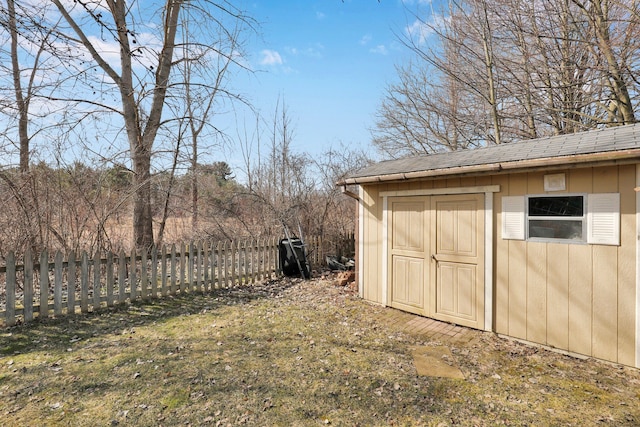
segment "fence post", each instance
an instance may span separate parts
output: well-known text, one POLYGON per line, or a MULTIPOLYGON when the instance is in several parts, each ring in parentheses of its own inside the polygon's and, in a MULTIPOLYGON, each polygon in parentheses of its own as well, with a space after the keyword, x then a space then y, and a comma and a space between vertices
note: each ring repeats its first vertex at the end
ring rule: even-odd
POLYGON ((229 278, 227 254, 228 252, 227 250, 228 242, 224 241, 221 245, 219 256, 220 262, 219 267, 221 275, 220 278, 220 284, 222 288, 228 288, 228 278, 229 278))
POLYGON ((277 238, 274 239, 276 239, 274 243, 275 245, 275 250, 274 252, 276 256, 276 263, 275 268, 277 278, 278 277, 282 274, 281 267, 280 253, 280 249, 279 242, 277 238))
POLYGON ((6 258, 6 284, 5 289, 6 295, 5 318, 5 326, 12 326, 16 324, 15 313, 15 301, 16 279, 16 270, 15 255, 13 251, 10 251, 6 258))
POLYGON ((75 251, 71 251, 68 256, 67 279, 67 314, 75 314, 75 303, 76 281, 76 266, 75 251))
POLYGON ((250 270, 249 270, 251 261, 250 260, 250 243, 247 243, 247 239, 244 239, 238 243, 238 270, 239 280, 238 278, 240 284, 249 284, 251 281, 251 277, 249 276, 250 270))
POLYGON ((185 257, 186 253, 186 248, 184 243, 181 243, 180 248, 180 257, 179 261, 180 271, 180 279, 179 284, 180 293, 183 294, 186 289, 186 269, 185 265, 186 261, 185 257))
POLYGON ((62 316, 62 286, 63 264, 62 253, 58 250, 55 255, 54 260, 54 316, 62 316))
POLYGON ((24 255, 24 319, 25 323, 32 321, 34 312, 33 308, 34 300, 34 264, 33 255, 31 249, 27 248, 24 255))
POLYGON ((48 316, 48 297, 49 289, 48 254, 44 249, 40 256, 40 271, 39 284, 40 298, 39 315, 40 319, 47 318, 48 316))
POLYGON ((93 269, 93 310, 94 312, 100 308, 101 304, 101 259, 100 254, 97 249, 92 261, 93 269))
POLYGON ((264 267, 267 279, 271 279, 272 275, 271 268, 272 258, 273 260, 272 251, 272 242, 274 238, 270 237, 265 239, 264 244, 266 246, 262 250, 265 251, 264 257, 264 261, 265 265, 264 267))
MULTIPOLYGON (((194 252, 195 250, 193 240, 188 245, 188 257, 186 257, 185 262, 187 263, 186 267, 187 271, 187 290, 190 292, 195 289, 194 283, 195 277, 194 271, 195 259, 194 252)), ((185 255, 182 256, 185 258, 185 255)))
POLYGON ((207 241, 202 242, 202 248, 203 258, 202 262, 203 274, 203 282, 204 292, 208 293, 211 289, 210 274, 211 257, 210 259, 211 249, 211 242, 207 240, 207 241))
POLYGON ((149 298, 148 281, 148 273, 147 269, 148 257, 148 252, 146 249, 142 251, 141 258, 140 283, 141 281, 141 296, 142 300, 146 300, 149 298))
POLYGON ((244 260, 245 264, 244 273, 247 278, 246 281, 247 284, 251 284, 255 283, 254 271, 253 270, 256 264, 254 259, 253 259, 256 253, 254 249, 256 240, 253 237, 248 240, 245 240, 244 260))
POLYGON ((199 241, 197 244, 197 255, 196 259, 197 269, 197 291, 200 292, 205 288, 204 280, 203 263, 203 242, 199 241))
POLYGON ((238 243, 232 240, 231 245, 231 271, 232 277, 231 286, 233 287, 239 284, 237 263, 238 265, 238 243))
POLYGON ((126 256, 123 250, 121 249, 118 256, 118 302, 120 303, 126 301, 126 256))
POLYGON ((252 264, 252 239, 243 239, 241 244, 242 248, 242 254, 238 256, 238 265, 241 277, 240 282, 246 285, 252 283, 251 268, 252 264))
POLYGON ((129 289, 130 287, 129 300, 130 302, 134 302, 136 298, 137 294, 137 252, 135 246, 131 251, 129 273, 129 289))
POLYGON ((87 252, 83 250, 81 257, 81 276, 80 280, 81 290, 81 297, 80 304, 81 312, 84 313, 88 312, 88 291, 90 278, 89 275, 89 261, 87 252))
POLYGON ((170 267, 171 281, 171 295, 176 295, 176 260, 176 248, 175 244, 172 244, 171 249, 170 267))
POLYGON ((151 252, 151 275, 150 273, 151 281, 151 298, 157 298, 158 294, 158 281, 157 274, 158 270, 157 266, 158 258, 158 248, 154 245, 151 252))
POLYGON ((271 238, 266 237, 261 240, 261 253, 259 262, 261 273, 261 278, 264 280, 268 280, 271 276, 269 260, 271 259, 270 250, 271 252, 271 238))
POLYGON ((278 245, 278 238, 272 236, 269 240, 269 248, 268 253, 270 258, 269 263, 270 278, 277 277, 278 255, 279 248, 278 245))
POLYGON ((161 288, 161 292, 162 296, 166 296, 168 292, 167 279, 167 250, 166 245, 162 245, 161 252, 161 288))
POLYGON ((110 250, 107 254, 106 263, 106 275, 107 277, 106 284, 107 306, 111 307, 114 303, 114 290, 115 286, 114 273, 113 268, 114 270, 114 254, 110 250))
POLYGON ((264 237, 254 239, 253 244, 254 256, 253 258, 255 267, 252 268, 253 276, 256 281, 264 280, 264 269, 265 243, 266 241, 264 237))
POLYGON ((215 285, 217 289, 221 288, 222 286, 221 263, 221 250, 222 250, 220 241, 218 241, 216 245, 215 254, 215 261, 214 266, 215 270, 215 285))

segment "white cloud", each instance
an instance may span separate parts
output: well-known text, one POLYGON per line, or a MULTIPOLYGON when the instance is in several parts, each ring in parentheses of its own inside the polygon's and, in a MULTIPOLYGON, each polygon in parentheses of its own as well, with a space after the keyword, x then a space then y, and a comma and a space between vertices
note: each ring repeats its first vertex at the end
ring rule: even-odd
POLYGON ((316 12, 316 17, 319 21, 320 20, 324 19, 326 15, 322 12, 316 12))
POLYGON ((308 47, 304 49, 300 49, 295 47, 286 47, 285 49, 287 53, 293 56, 302 56, 310 58, 320 59, 323 57, 324 45, 318 43, 313 46, 308 47))
POLYGON ((262 59, 260 62, 261 65, 282 65, 283 61, 281 56, 278 52, 273 50, 266 49, 261 51, 262 59))
POLYGON ((417 19, 412 24, 405 27, 405 31, 409 37, 417 43, 422 44, 426 43, 429 36, 437 31, 444 31, 448 25, 451 18, 440 13, 431 13, 429 20, 417 19))
POLYGON ((375 54, 387 55, 388 54, 388 50, 385 45, 378 45, 368 51, 375 54))
POLYGON ((370 34, 366 34, 361 38, 359 42, 361 45, 365 45, 369 43, 372 39, 372 37, 370 34))
POLYGON ((433 33, 432 28, 428 24, 424 22, 416 19, 413 23, 406 27, 405 31, 412 39, 417 41, 418 44, 424 44, 429 35, 433 33))

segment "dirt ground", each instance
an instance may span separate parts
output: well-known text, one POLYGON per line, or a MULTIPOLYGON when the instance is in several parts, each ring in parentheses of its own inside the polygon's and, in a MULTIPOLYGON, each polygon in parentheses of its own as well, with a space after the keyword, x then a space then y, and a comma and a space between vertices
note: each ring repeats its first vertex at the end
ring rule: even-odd
POLYGON ((502 425, 529 426, 640 426, 640 370, 589 359, 579 359, 474 330, 449 335, 408 326, 416 317, 361 301, 352 288, 333 285, 333 276, 306 281, 287 279, 205 294, 194 294, 86 315, 0 330, 0 417, 4 426, 31 425, 37 419, 41 425, 97 426, 245 425, 294 426, 333 425, 358 426, 479 426, 502 425), (438 357, 463 375, 458 378, 421 375, 416 368, 415 350, 437 348, 447 350, 438 357))

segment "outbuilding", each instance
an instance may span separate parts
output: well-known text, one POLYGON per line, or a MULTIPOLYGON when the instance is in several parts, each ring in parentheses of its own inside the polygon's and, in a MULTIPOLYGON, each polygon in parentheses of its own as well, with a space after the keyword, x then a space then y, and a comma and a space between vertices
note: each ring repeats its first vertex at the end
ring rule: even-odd
POLYGON ((360 296, 367 300, 420 315, 626 365, 640 367, 640 123, 463 151, 450 152, 380 162, 350 175, 339 185, 358 185, 357 277, 360 296))

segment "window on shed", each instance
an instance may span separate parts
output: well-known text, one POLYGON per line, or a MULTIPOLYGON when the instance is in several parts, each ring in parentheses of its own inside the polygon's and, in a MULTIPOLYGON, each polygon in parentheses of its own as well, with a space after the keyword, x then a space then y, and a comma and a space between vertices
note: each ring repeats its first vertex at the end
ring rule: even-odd
POLYGON ((620 245, 620 193, 599 193, 584 195, 556 195, 506 196, 502 197, 502 238, 513 240, 530 240, 556 242, 575 243, 585 242, 591 244, 620 245))
POLYGON ((528 232, 527 236, 531 239, 546 239, 580 241, 585 241, 586 234, 585 229, 585 197, 582 195, 573 195, 569 196, 528 196, 528 216, 527 220, 528 232))

